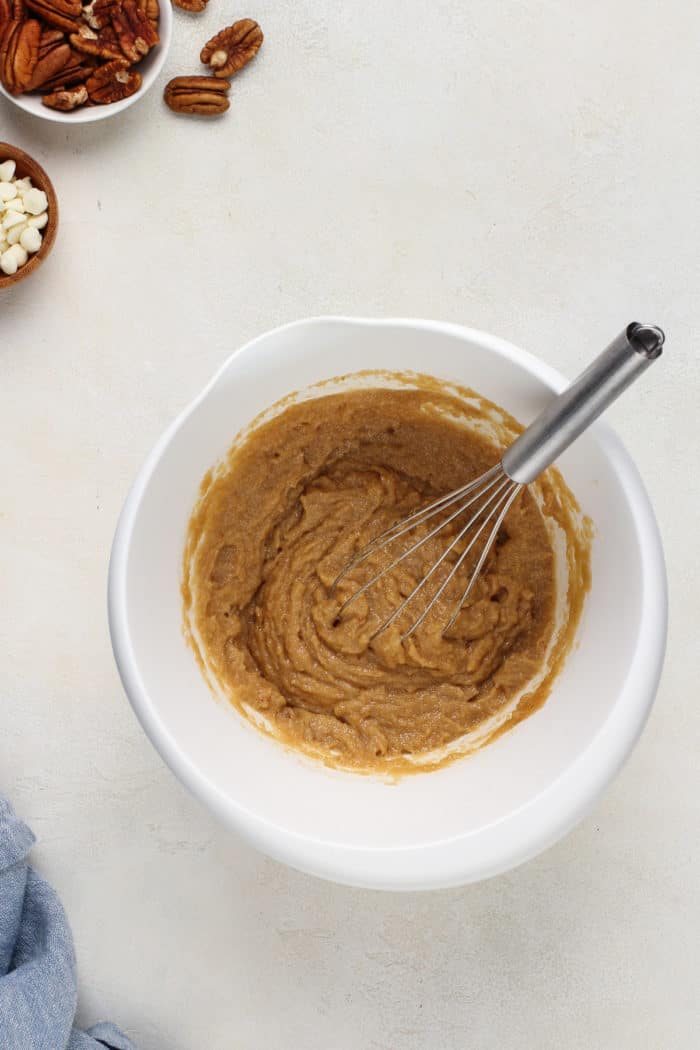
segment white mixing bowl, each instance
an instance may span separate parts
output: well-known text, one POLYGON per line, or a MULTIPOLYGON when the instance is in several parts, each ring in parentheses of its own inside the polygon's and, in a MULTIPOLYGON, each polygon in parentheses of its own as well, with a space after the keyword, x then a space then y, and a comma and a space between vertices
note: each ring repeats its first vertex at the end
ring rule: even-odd
POLYGON ((667 604, 663 556, 653 512, 633 462, 608 426, 598 422, 560 460, 563 475, 595 525, 592 566, 593 582, 575 645, 545 707, 480 751, 445 768, 388 783, 380 778, 330 770, 264 736, 227 704, 213 697, 183 637, 180 580, 185 529, 204 473, 225 454, 238 430, 282 396, 327 378, 364 369, 423 372, 472 387, 526 424, 567 381, 543 363, 500 339, 453 325, 420 321, 380 321, 321 318, 288 325, 263 336, 234 353, 211 382, 162 437, 145 462, 126 501, 114 540, 109 577, 109 612, 113 647, 124 687, 147 734, 171 769, 206 806, 260 849, 297 868, 344 883, 386 889, 438 888, 482 879, 515 866, 549 846, 584 815, 627 758, 648 716, 659 678, 665 648, 667 604))

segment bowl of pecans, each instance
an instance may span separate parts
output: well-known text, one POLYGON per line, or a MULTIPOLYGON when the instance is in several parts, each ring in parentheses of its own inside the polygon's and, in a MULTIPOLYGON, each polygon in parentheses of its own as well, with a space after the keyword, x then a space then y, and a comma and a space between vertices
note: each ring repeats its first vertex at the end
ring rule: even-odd
POLYGON ((171 40, 172 12, 170 0, 51 0, 0 0, 0 92, 20 108, 36 116, 56 122, 81 123, 103 119, 129 107, 151 87, 163 66, 171 40))

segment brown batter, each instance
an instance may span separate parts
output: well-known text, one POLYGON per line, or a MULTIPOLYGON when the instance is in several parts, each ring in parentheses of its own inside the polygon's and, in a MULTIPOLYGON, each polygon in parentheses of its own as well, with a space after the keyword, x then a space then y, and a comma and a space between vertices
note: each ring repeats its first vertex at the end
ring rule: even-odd
MULTIPOLYGON (((542 684, 519 702, 506 724, 512 725, 541 705, 575 629, 588 579, 588 542, 575 531, 575 502, 555 471, 540 488, 542 511, 528 489, 517 498, 467 604, 446 636, 441 634, 468 577, 463 568, 434 611, 407 642, 400 637, 425 605, 420 596, 394 626, 374 640, 370 638, 445 548, 451 534, 442 532, 353 603, 338 622, 339 605, 406 546, 400 542, 351 572, 333 592, 331 584, 353 553, 398 519, 494 465, 501 450, 467 425, 498 410, 464 390, 459 397, 426 378, 418 388, 356 390, 292 404, 239 439, 220 470, 204 479, 201 498, 191 520, 185 557, 184 608, 204 666, 242 712, 261 712, 274 734, 345 769, 398 771, 433 767, 446 760, 444 755, 417 767, 409 760, 457 740, 511 703, 542 668, 553 636, 556 587, 554 552, 543 514, 557 521, 567 534, 569 573, 569 624, 549 655, 549 669, 542 684)), ((517 426, 499 413, 509 440, 517 426)))

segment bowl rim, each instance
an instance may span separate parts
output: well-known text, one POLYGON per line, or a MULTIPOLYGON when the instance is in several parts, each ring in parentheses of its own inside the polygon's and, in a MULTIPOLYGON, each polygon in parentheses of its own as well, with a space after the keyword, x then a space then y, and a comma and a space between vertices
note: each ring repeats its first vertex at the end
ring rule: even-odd
POLYGON ((29 258, 27 262, 12 275, 0 274, 0 291, 13 287, 37 271, 53 249, 59 227, 59 207, 57 195, 51 179, 41 164, 31 155, 21 148, 6 141, 0 141, 0 162, 11 159, 28 170, 29 175, 35 187, 44 191, 48 201, 48 219, 39 250, 29 258))
POLYGON ((173 13, 171 0, 161 0, 160 8, 159 29, 160 41, 151 51, 155 59, 144 76, 141 86, 134 94, 122 100, 101 106, 92 106, 65 113, 42 106, 39 95, 12 95, 0 81, 0 94, 19 109, 33 117, 55 123, 63 123, 74 125, 93 123, 113 116, 127 109, 146 95, 160 75, 168 54, 172 39, 173 13))
POLYGON ((557 394, 569 384, 561 374, 531 354, 502 339, 479 330, 452 323, 410 318, 358 318, 342 316, 318 316, 281 325, 243 344, 228 357, 205 386, 161 435, 142 465, 124 503, 115 532, 108 573, 108 618, 113 651, 125 692, 142 727, 161 757, 193 795, 222 821, 263 852, 299 870, 352 886, 391 890, 443 889, 491 877, 522 864, 553 844, 582 819, 624 764, 647 721, 660 679, 666 644, 668 609, 666 571, 660 535, 651 504, 635 464, 610 425, 600 419, 594 425, 602 449, 618 472, 637 527, 644 591, 635 653, 624 686, 605 722, 579 758, 539 794, 488 827, 439 841, 402 847, 358 847, 327 842, 278 826, 232 800, 181 750, 153 706, 138 670, 126 615, 127 569, 130 544, 143 495, 161 458, 176 433, 217 384, 238 356, 252 353, 260 342, 295 328, 334 324, 359 327, 402 327, 447 334, 475 342, 525 368, 557 394), (477 856, 468 841, 479 836, 477 856))

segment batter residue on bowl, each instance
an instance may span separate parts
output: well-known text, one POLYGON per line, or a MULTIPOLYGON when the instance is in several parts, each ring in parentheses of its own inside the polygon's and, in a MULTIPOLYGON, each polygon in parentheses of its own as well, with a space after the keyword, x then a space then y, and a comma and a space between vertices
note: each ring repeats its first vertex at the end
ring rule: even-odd
POLYGON ((333 594, 331 584, 353 553, 401 517, 494 465, 503 450, 473 425, 496 412, 510 439, 519 427, 500 410, 467 391, 412 376, 412 385, 397 389, 359 389, 287 404, 279 413, 252 427, 237 440, 223 465, 206 477, 189 528, 184 564, 183 598, 190 636, 204 666, 231 701, 245 714, 261 714, 269 730, 290 744, 345 769, 403 772, 434 767, 455 754, 434 754, 510 706, 506 729, 542 705, 575 631, 589 579, 589 545, 574 499, 555 470, 537 485, 538 499, 526 489, 514 503, 474 590, 450 632, 443 638, 442 630, 466 581, 461 573, 414 636, 402 643, 401 636, 420 610, 421 602, 374 642, 371 636, 446 547, 448 533, 435 537, 352 604, 338 623, 340 604, 404 546, 391 548, 346 576, 333 594), (568 621, 555 633, 556 562, 549 518, 566 536, 568 621), (416 766, 421 755, 434 757, 416 766), (539 672, 541 681, 528 692, 539 672))

